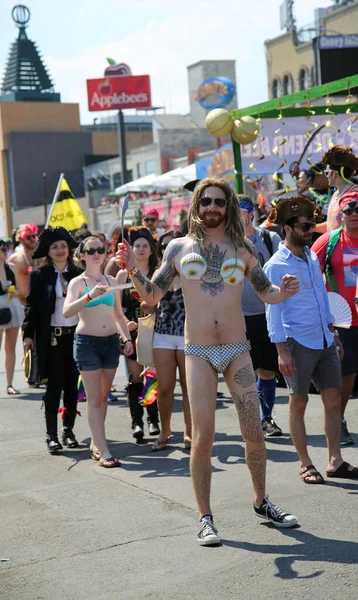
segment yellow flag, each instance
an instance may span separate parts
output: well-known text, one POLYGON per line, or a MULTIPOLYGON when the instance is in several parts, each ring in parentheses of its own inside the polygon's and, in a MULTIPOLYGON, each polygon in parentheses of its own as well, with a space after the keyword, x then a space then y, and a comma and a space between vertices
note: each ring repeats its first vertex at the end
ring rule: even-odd
POLYGON ((65 178, 63 178, 60 186, 59 193, 53 208, 49 222, 49 226, 54 228, 58 226, 62 226, 69 231, 80 229, 82 225, 87 224, 88 221, 79 204, 75 198, 65 178))

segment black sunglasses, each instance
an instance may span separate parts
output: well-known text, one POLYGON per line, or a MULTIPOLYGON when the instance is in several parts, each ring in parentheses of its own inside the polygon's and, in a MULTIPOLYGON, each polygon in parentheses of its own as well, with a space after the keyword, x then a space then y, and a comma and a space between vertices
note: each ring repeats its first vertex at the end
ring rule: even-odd
POLYGON ((353 200, 349 202, 348 201, 347 206, 348 208, 343 209, 342 212, 345 215, 350 216, 354 214, 354 213, 358 214, 358 204, 356 200, 353 200))
POLYGON ((105 253, 105 249, 103 247, 99 247, 97 248, 93 248, 85 249, 84 252, 91 256, 92 256, 96 253, 100 254, 98 255, 102 255, 105 253))
POLYGON ((294 225, 294 227, 296 227, 300 229, 303 233, 307 233, 311 230, 314 230, 316 227, 316 223, 314 222, 305 222, 303 223, 299 223, 294 225))
POLYGON ((144 220, 146 222, 151 222, 153 223, 157 221, 157 218, 155 217, 144 217, 143 221, 144 220))
POLYGON ((208 197, 201 197, 200 200, 200 205, 203 207, 207 207, 211 205, 213 203, 219 208, 224 208, 227 202, 228 201, 224 198, 213 198, 215 199, 208 197))
POLYGON ((37 240, 38 238, 38 236, 36 235, 29 235, 25 238, 28 240, 37 240))

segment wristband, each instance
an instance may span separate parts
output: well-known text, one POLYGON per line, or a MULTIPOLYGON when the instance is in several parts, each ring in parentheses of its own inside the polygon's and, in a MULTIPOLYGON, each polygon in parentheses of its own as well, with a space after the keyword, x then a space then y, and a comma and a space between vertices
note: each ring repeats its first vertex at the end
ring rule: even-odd
POLYGON ((138 273, 139 272, 139 268, 136 266, 130 271, 128 271, 128 274, 132 277, 138 273))
POLYGON ((88 303, 92 301, 92 298, 90 297, 90 293, 88 292, 85 297, 86 304, 87 303, 88 303))
POLYGON ((132 340, 131 339, 127 339, 123 341, 123 345, 124 345, 128 343, 132 343, 132 340))

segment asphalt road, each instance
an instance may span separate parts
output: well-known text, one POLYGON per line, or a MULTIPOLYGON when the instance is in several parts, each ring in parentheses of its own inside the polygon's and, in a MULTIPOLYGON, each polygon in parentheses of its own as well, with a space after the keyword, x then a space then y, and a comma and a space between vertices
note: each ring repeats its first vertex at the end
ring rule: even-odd
MULTIPOLYGON (((292 530, 278 530, 253 515, 250 478, 244 460, 244 450, 235 412, 229 397, 218 400, 215 444, 213 450, 212 502, 215 520, 224 543, 221 548, 201 548, 196 541, 197 512, 189 475, 189 455, 183 445, 180 391, 177 387, 172 441, 165 452, 152 454, 149 443, 135 444, 131 436, 129 413, 124 397, 124 373, 121 367, 116 378, 119 401, 108 405, 107 432, 113 454, 122 459, 123 469, 105 470, 89 459, 89 432, 84 405, 79 405, 82 415, 74 427, 82 447, 51 457, 44 446, 45 432, 41 398, 43 390, 28 389, 20 366, 14 382, 23 392, 20 397, 8 397, 5 392, 4 357, 0 352, 0 541, 0 559, 9 559, 0 563, 0 600, 156 600, 269 599, 356 600, 358 596, 358 535, 357 518, 358 482, 328 480, 325 486, 306 486, 299 479, 297 458, 289 436, 268 442, 268 491, 273 501, 297 515, 301 526, 292 530)), ((324 474, 327 458, 322 406, 319 396, 311 396, 307 414, 307 426, 312 460, 324 474)), ((287 393, 279 389, 276 407, 277 421, 287 433, 287 393)), ((350 431, 358 432, 358 400, 352 399, 347 414, 350 431)), ((358 465, 358 450, 354 447, 343 451, 346 460, 358 465)), ((226 386, 221 381, 220 389, 226 393, 226 386)))

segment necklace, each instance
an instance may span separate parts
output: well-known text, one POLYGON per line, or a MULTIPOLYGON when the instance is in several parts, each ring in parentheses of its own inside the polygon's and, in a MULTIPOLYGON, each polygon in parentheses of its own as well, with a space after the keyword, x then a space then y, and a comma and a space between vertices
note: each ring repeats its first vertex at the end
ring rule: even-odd
POLYGON ((96 283, 100 283, 100 282, 102 278, 102 274, 101 274, 99 279, 97 279, 94 277, 87 275, 86 274, 87 278, 92 279, 96 281, 96 283))

